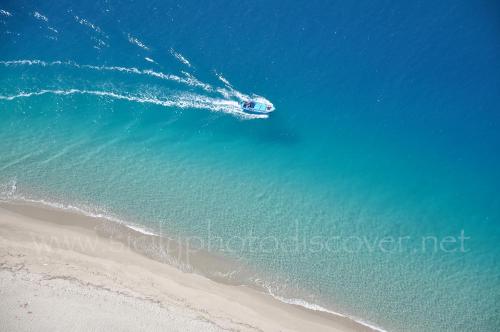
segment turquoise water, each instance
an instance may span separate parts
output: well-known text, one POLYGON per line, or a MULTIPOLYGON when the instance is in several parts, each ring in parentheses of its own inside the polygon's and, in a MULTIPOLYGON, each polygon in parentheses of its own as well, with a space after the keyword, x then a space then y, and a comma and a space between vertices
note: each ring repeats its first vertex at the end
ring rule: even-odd
POLYGON ((201 5, 190 1, 181 4, 102 1, 92 6, 65 2, 49 5, 18 1, 0 4, 0 182, 2 200, 33 200, 73 207, 139 225, 145 229, 203 243, 204 248, 233 258, 235 272, 223 275, 234 282, 258 284, 282 300, 345 314, 390 331, 495 331, 500 325, 498 303, 500 296, 500 202, 499 113, 500 105, 499 18, 496 4, 464 2, 317 2, 292 5, 275 1, 251 3, 226 2, 201 5), (269 117, 251 118, 241 113, 237 103, 254 94, 271 102, 276 109, 269 117), (250 277, 238 268, 245 265, 253 267, 250 277))

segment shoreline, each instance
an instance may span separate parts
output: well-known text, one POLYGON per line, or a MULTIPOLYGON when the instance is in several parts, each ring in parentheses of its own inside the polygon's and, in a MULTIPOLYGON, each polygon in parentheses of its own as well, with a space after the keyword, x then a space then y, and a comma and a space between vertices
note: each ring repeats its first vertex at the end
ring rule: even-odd
MULTIPOLYGON (((96 275, 101 275, 98 283, 106 285, 107 289, 115 290, 125 286, 125 292, 141 294, 142 297, 152 299, 162 305, 173 305, 178 309, 203 313, 204 321, 213 322, 215 326, 249 330, 320 331, 385 331, 377 327, 336 312, 329 312, 324 308, 308 308, 295 299, 283 299, 247 286, 237 286, 217 281, 199 274, 182 271, 182 266, 175 267, 151 258, 148 252, 139 252, 125 245, 126 237, 116 236, 116 227, 120 228, 120 233, 140 237, 159 237, 139 228, 118 222, 112 222, 114 229, 109 234, 110 220, 100 216, 88 216, 74 207, 70 210, 37 202, 0 202, 0 251, 2 258, 2 270, 11 268, 21 263, 29 273, 41 273, 55 278, 62 273, 84 284, 93 284, 96 275), (67 264, 77 260, 87 268, 91 270, 93 274, 64 269, 56 271, 50 269, 51 263, 41 263, 40 259, 67 264), (161 285, 161 287, 146 287, 136 281, 137 276, 155 281, 152 285, 161 285), (15 249, 25 258, 13 258, 4 254, 15 249), (117 267, 121 274, 100 264, 96 264, 95 259, 117 267), (133 260, 136 275, 131 276, 128 266, 129 260, 133 260), (54 254, 64 252, 65 259, 55 258, 54 254)), ((196 258, 198 264, 224 264, 224 260, 201 252, 196 258)), ((174 248, 182 255, 182 248, 174 248)))

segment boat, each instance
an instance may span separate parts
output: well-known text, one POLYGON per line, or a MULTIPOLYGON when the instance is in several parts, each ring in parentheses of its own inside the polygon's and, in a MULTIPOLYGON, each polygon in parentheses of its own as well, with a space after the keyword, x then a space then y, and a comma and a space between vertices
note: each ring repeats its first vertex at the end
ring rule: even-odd
POLYGON ((250 113, 268 113, 273 111, 273 106, 265 103, 252 100, 248 100, 241 103, 241 104, 243 111, 250 113))

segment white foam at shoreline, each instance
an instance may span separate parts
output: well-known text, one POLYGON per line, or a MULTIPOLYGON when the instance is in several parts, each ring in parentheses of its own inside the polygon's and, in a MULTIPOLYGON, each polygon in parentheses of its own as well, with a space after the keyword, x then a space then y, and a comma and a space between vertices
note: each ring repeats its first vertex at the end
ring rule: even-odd
MULTIPOLYGON (((120 224, 139 233, 151 236, 161 236, 138 225, 134 225, 123 220, 104 213, 99 213, 91 212, 87 209, 68 204, 64 204, 40 199, 35 199, 27 198, 23 196, 15 194, 16 189, 16 185, 14 181, 13 188, 13 192, 7 193, 7 201, 0 196, 0 201, 9 202, 16 202, 36 204, 52 208, 75 213, 89 217, 99 219, 103 219, 120 224)), ((286 298, 276 295, 267 287, 268 292, 267 293, 275 299, 286 304, 296 305, 310 310, 328 313, 340 317, 352 320, 357 323, 379 332, 388 332, 388 331, 355 317, 330 310, 316 304, 310 303, 304 300, 292 298, 286 298)), ((229 277, 230 275, 220 273, 217 275, 224 277, 229 277)))
POLYGON ((137 232, 147 235, 155 236, 159 236, 159 235, 153 232, 147 230, 142 227, 131 225, 127 225, 129 224, 125 225, 125 226, 137 232))
POLYGON ((380 332, 387 332, 387 331, 363 320, 352 316, 333 311, 327 309, 322 306, 316 304, 310 303, 304 300, 293 298, 286 298, 279 296, 275 294, 267 287, 268 293, 274 298, 279 301, 288 304, 300 306, 310 310, 323 312, 331 314, 340 317, 349 319, 357 323, 367 327, 375 331, 380 332))
POLYGON ((159 235, 141 226, 136 225, 105 213, 106 212, 92 212, 88 209, 72 205, 49 201, 42 199, 32 199, 16 193, 17 189, 17 182, 14 178, 9 184, 10 187, 7 192, 0 193, 0 201, 17 203, 15 202, 36 204, 52 208, 75 213, 97 219, 103 219, 120 224, 135 231, 146 235, 159 236, 159 235))
MULTIPOLYGON (((89 208, 84 208, 72 205, 49 201, 42 199, 34 199, 26 197, 17 193, 17 182, 15 178, 7 186, 9 190, 0 192, 0 202, 19 202, 24 203, 37 204, 64 211, 68 211, 89 217, 99 219, 103 219, 114 222, 140 233, 151 236, 161 236, 141 226, 127 222, 104 212, 91 212, 89 208)), ((311 303, 301 299, 293 298, 286 298, 275 294, 269 286, 259 283, 262 286, 267 289, 267 293, 275 299, 279 301, 287 304, 300 306, 310 310, 328 313, 333 315, 351 320, 359 324, 378 332, 388 332, 383 329, 356 317, 333 311, 317 304, 311 303)), ((217 273, 216 275, 220 277, 225 277, 230 279, 235 271, 225 273, 217 273)), ((180 262, 175 261, 174 266, 180 262)), ((0 188, 3 186, 0 183, 0 188)), ((182 269, 183 266, 178 267, 182 269)))

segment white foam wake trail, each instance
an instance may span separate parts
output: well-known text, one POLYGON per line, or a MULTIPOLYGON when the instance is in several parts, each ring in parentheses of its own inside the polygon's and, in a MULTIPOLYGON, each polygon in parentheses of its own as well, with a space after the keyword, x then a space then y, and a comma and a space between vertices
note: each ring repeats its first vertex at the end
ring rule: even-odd
POLYGON ((226 86, 231 87, 232 87, 231 83, 223 76, 221 76, 223 75, 216 72, 216 75, 220 81, 224 83, 226 86))
MULTIPOLYGON (((48 23, 49 19, 44 15, 37 11, 34 11, 32 14, 33 17, 38 20, 44 22, 48 30, 49 30, 52 32, 57 34, 58 32, 56 29, 48 25, 48 23)), ((53 36, 48 36, 47 38, 55 40, 57 40, 57 37, 53 36)))
POLYGON ((6 66, 21 65, 40 65, 44 66, 50 64, 44 61, 40 60, 33 59, 35 60, 14 60, 4 61, 0 61, 0 63, 6 66))
POLYGON ((221 74, 216 72, 216 76, 218 77, 220 81, 224 83, 225 88, 217 88, 217 91, 222 95, 227 98, 232 98, 232 97, 236 98, 240 101, 245 101, 252 100, 266 104, 271 106, 270 110, 267 112, 271 112, 275 110, 274 105, 267 99, 261 96, 253 94, 250 96, 243 93, 235 89, 231 83, 221 74))
POLYGON ((182 71, 186 78, 185 78, 189 83, 193 85, 198 86, 209 92, 215 91, 214 90, 214 88, 209 84, 202 82, 196 78, 196 77, 189 73, 184 71, 182 71))
POLYGON ((0 15, 7 16, 7 17, 11 17, 12 15, 11 13, 5 10, 1 9, 0 10, 0 15))
POLYGON ((93 30, 99 34, 106 37, 107 39, 107 37, 104 33, 100 27, 92 23, 86 19, 75 15, 74 18, 78 23, 89 28, 93 30))
POLYGON ((84 18, 81 17, 77 15, 72 16, 74 17, 75 21, 81 25, 86 27, 94 31, 98 36, 99 37, 93 36, 91 37, 91 41, 92 40, 96 43, 93 47, 99 50, 103 47, 109 47, 109 45, 102 39, 109 40, 109 38, 103 31, 100 27, 84 18))
POLYGON ((36 10, 33 14, 34 17, 39 20, 43 21, 48 22, 48 18, 37 11, 36 10))
POLYGON ((165 80, 168 80, 195 87, 199 87, 209 92, 215 91, 209 84, 201 82, 191 75, 186 75, 186 79, 176 75, 153 71, 152 69, 144 70, 133 67, 109 66, 100 66, 84 64, 79 64, 72 61, 55 61, 47 62, 42 60, 34 59, 32 60, 20 60, 0 61, 0 64, 7 66, 14 66, 25 65, 32 66, 36 65, 45 67, 48 66, 68 66, 81 69, 89 69, 101 71, 114 71, 140 75, 145 75, 165 80))
POLYGON ((91 95, 133 102, 151 104, 167 107, 174 107, 184 109, 192 108, 195 109, 206 109, 215 112, 221 112, 235 116, 244 119, 250 119, 267 118, 266 114, 248 114, 242 111, 238 103, 234 101, 218 99, 194 94, 183 94, 170 96, 170 99, 160 99, 153 96, 146 95, 138 96, 121 94, 109 91, 72 89, 66 90, 50 90, 45 89, 33 92, 21 92, 17 94, 8 96, 0 95, 0 100, 5 100, 10 101, 22 98, 26 98, 45 95, 49 94, 54 95, 61 95, 65 96, 72 95, 91 95))
POLYGON ((147 46, 137 38, 132 36, 133 35, 128 34, 128 41, 133 44, 147 51, 150 51, 150 48, 147 46))
POLYGON ((178 60, 182 63, 191 68, 192 66, 190 62, 180 53, 175 51, 172 47, 169 52, 178 60))
POLYGON ((26 65, 31 66, 36 65, 45 67, 46 66, 68 66, 83 69, 88 69, 100 71, 114 71, 140 75, 145 75, 160 79, 172 81, 194 87, 198 87, 208 92, 216 92, 218 93, 227 99, 236 98, 239 102, 253 100, 258 101, 271 106, 271 109, 267 112, 271 112, 275 110, 274 105, 267 99, 261 96, 253 94, 250 96, 235 89, 229 81, 220 74, 216 73, 217 77, 224 83, 225 88, 215 88, 208 84, 200 81, 190 73, 182 71, 185 77, 181 77, 176 75, 157 72, 150 69, 140 69, 133 67, 109 66, 100 66, 84 64, 79 64, 72 61, 53 61, 49 62, 36 59, 29 60, 25 59, 18 60, 0 61, 0 64, 6 66, 13 66, 26 65))

